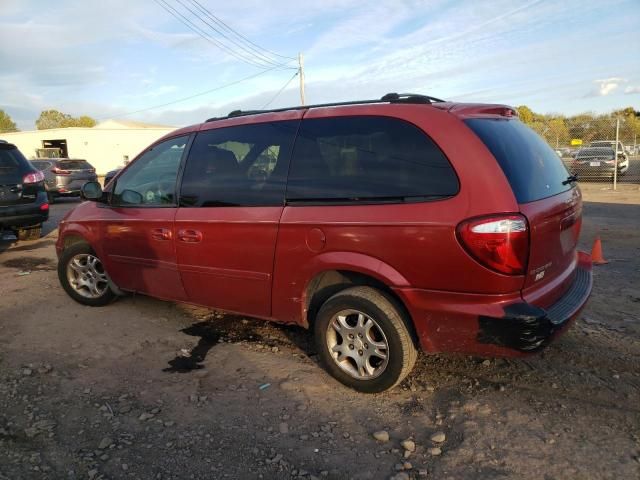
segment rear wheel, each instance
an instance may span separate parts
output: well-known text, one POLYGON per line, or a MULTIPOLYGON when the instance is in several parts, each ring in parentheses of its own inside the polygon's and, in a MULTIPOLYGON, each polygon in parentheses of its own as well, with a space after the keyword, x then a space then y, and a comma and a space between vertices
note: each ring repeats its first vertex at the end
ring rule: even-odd
POLYGON ((27 228, 17 229, 17 236, 19 240, 38 240, 41 236, 42 224, 27 228))
POLYGON ((394 301, 378 290, 368 287, 353 287, 337 293, 324 303, 318 313, 314 326, 315 340, 319 358, 328 372, 342 383, 358 391, 368 393, 378 393, 392 388, 404 379, 411 371, 417 358, 417 353, 404 317, 394 301))
POLYGON ((60 282, 67 294, 76 301, 82 304, 92 306, 102 306, 111 302, 115 295, 110 286, 110 280, 100 260, 88 244, 77 243, 64 250, 58 264, 58 274, 60 282))

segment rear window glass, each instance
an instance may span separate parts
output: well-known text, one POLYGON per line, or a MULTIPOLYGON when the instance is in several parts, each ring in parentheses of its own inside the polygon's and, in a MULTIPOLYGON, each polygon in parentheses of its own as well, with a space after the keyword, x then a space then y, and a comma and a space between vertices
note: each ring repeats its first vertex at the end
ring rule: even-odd
POLYGON ((92 169, 93 167, 85 160, 66 160, 64 161, 60 161, 59 164, 60 168, 68 169, 73 170, 92 169))
POLYGON ((51 165, 50 162, 36 161, 32 161, 31 164, 36 168, 40 170, 43 170, 47 168, 51 165))
POLYGON ((5 144, 0 146, 0 174, 4 172, 13 172, 21 168, 21 166, 25 164, 26 160, 19 150, 12 146, 10 147, 5 144))
POLYGON ((596 147, 594 148, 589 148, 583 149, 578 152, 577 157, 581 158, 584 157, 599 157, 604 156, 614 158, 614 152, 613 148, 606 148, 596 147))
POLYGON ((407 122, 389 117, 361 116, 303 120, 296 140, 287 188, 287 200, 292 201, 344 202, 358 202, 385 201, 392 202, 419 201, 456 195, 459 187, 457 176, 443 153, 429 137, 417 127, 407 122))
POLYGON ((519 203, 526 203, 552 196, 570 189, 572 184, 563 185, 563 181, 567 180, 569 174, 562 161, 550 146, 536 133, 518 120, 494 119, 481 118, 464 120, 466 124, 476 133, 497 160, 506 176, 519 203))

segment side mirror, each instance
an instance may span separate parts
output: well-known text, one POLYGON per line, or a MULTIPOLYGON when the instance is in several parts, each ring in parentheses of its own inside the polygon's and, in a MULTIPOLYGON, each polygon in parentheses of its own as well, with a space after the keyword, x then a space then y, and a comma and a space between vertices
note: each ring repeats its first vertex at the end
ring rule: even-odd
POLYGON ((83 197, 84 198, 91 201, 101 201, 103 198, 103 193, 101 185, 98 182, 93 181, 85 183, 81 188, 81 192, 83 197))
POLYGON ((126 205, 128 204, 133 205, 139 205, 143 203, 143 197, 140 193, 133 190, 125 189, 120 195, 121 204, 126 205))

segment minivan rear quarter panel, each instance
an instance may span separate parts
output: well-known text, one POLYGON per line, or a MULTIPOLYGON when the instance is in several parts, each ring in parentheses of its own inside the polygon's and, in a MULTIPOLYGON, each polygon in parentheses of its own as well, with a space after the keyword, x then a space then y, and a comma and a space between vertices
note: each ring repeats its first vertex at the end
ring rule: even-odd
MULTIPOLYGON (((447 199, 417 203, 373 205, 293 205, 285 207, 280 224, 274 271, 273 317, 283 321, 297 323, 306 321, 304 291, 317 275, 327 270, 351 270, 371 276, 394 288, 442 292, 458 292, 489 296, 506 295, 509 299, 518 297, 524 281, 523 276, 507 276, 489 270, 472 259, 456 240, 455 230, 458 223, 467 218, 495 213, 518 212, 518 206, 509 185, 495 160, 479 139, 454 116, 435 108, 427 108, 423 105, 368 105, 343 108, 319 108, 308 111, 304 119, 344 116, 390 116, 407 121, 426 131, 448 158, 459 178, 460 189, 457 195, 447 199), (321 248, 309 246, 318 235, 324 238, 321 248)), ((425 313, 416 312, 412 315, 418 330, 425 319, 425 313)))

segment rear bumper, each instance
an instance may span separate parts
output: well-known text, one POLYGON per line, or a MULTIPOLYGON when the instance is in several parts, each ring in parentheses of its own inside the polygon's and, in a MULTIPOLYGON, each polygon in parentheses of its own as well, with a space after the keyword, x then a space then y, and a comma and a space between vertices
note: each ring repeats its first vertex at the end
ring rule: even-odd
POLYGON ((82 186, 88 182, 93 181, 97 181, 97 177, 94 177, 82 179, 71 179, 63 177, 58 177, 57 184, 54 186, 49 188, 49 191, 54 193, 58 195, 64 195, 75 196, 80 195, 81 190, 82 186))
POLYGON ((457 352, 487 356, 518 356, 537 351, 545 347, 557 336, 567 329, 578 316, 589 298, 592 288, 591 258, 586 254, 579 252, 575 279, 564 295, 548 308, 544 309, 525 302, 519 294, 505 295, 450 294, 411 289, 400 289, 396 291, 404 300, 411 313, 421 345, 428 352, 457 352))
POLYGON ((37 225, 46 221, 49 216, 49 210, 43 211, 39 209, 43 203, 39 202, 37 203, 20 205, 6 206, 0 206, 0 228, 8 228, 12 227, 17 228, 37 225))

